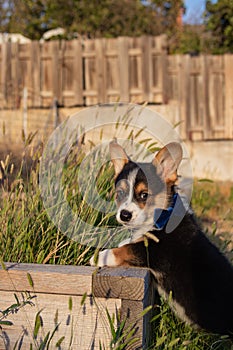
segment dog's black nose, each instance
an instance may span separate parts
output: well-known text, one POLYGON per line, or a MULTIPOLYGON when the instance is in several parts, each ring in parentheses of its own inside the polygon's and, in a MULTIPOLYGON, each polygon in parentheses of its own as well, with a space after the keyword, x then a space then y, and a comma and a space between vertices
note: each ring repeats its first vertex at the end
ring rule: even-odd
POLYGON ((128 222, 130 221, 132 217, 132 213, 128 211, 123 209, 122 211, 121 209, 120 218, 123 222, 128 222))

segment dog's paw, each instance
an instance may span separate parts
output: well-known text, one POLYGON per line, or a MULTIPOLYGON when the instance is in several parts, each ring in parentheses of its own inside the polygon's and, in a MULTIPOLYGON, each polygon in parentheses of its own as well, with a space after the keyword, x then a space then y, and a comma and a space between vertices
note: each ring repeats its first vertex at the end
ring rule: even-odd
POLYGON ((107 266, 112 267, 117 266, 117 264, 115 256, 112 250, 111 249, 107 249, 100 252, 97 259, 96 260, 95 254, 90 260, 91 267, 92 266, 96 266, 100 267, 107 266))

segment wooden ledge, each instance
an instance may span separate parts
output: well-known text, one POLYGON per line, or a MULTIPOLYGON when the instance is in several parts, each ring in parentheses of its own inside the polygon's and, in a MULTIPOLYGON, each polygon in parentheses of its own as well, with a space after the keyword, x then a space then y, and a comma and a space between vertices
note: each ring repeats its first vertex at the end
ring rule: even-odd
POLYGON ((0 266, 0 290, 9 291, 27 291, 39 293, 59 294, 70 295, 81 295, 85 291, 88 296, 92 294, 97 297, 126 299, 135 300, 143 300, 146 292, 151 281, 151 276, 148 269, 138 268, 103 268, 99 269, 95 267, 83 266, 57 265, 34 264, 16 263, 5 263, 6 271, 0 266))
POLYGON ((67 295, 82 295, 84 290, 89 296, 92 291, 92 274, 95 272, 96 268, 90 267, 80 266, 33 264, 17 263, 5 263, 7 270, 0 268, 0 290, 9 291, 28 291, 36 293, 62 294, 67 295), (30 283, 30 279, 32 280, 32 284, 30 283))

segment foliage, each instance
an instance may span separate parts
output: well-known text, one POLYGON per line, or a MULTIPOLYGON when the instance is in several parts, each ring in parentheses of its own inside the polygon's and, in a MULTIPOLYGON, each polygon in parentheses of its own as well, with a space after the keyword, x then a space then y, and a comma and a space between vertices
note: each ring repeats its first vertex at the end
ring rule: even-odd
POLYGON ((213 3, 209 0, 206 0, 206 7, 205 18, 206 28, 211 35, 211 40, 212 52, 216 53, 220 53, 233 52, 233 2, 229 0, 219 0, 215 3, 213 3))
POLYGON ((185 25, 179 37, 179 44, 175 47, 173 51, 174 53, 187 54, 199 54, 203 49, 202 43, 203 31, 202 26, 198 25, 185 25))
MULTIPOLYGON (((38 159, 41 157, 40 151, 33 154, 33 160, 26 156, 20 161, 15 160, 15 164, 11 162, 11 157, 8 156, 2 163, 5 169, 5 172, 9 182, 6 182, 5 187, 0 190, 1 201, 0 204, 0 257, 4 261, 35 263, 72 263, 77 264, 84 251, 88 252, 88 248, 81 247, 78 243, 69 241, 65 236, 60 233, 50 220, 43 206, 38 185, 39 167, 38 159)), ((85 258, 81 261, 85 264, 85 258)))
POLYGON ((136 36, 144 34, 156 35, 166 32, 169 36, 174 35, 177 25, 176 21, 180 8, 183 4, 183 0, 153 0, 149 1, 131 0, 123 0, 119 1, 115 0, 93 0, 89 1, 83 0, 60 0, 56 1, 52 0, 28 0, 22 1, 16 0, 0 1, 0 30, 7 32, 18 32, 32 39, 39 39, 45 31, 58 27, 65 28, 68 38, 77 35, 83 35, 86 37, 116 37, 121 35, 136 36))
POLYGON ((23 1, 15 0, 0 0, 0 32, 20 33, 31 39, 36 40, 40 39, 45 32, 53 28, 61 27, 65 29, 64 39, 70 39, 81 36, 88 38, 128 36, 153 35, 167 34, 169 41, 169 49, 170 53, 218 53, 233 52, 233 2, 229 0, 219 0, 215 3, 210 0, 206 0, 206 8, 203 15, 204 21, 203 25, 189 25, 179 26, 178 19, 182 9, 184 10, 184 0, 123 0, 119 1, 115 0, 93 0, 89 1, 83 0, 27 0, 23 1))
POLYGON ((29 292, 21 292, 20 294, 21 298, 20 299, 16 293, 14 293, 15 302, 8 307, 4 310, 0 310, 0 328, 1 330, 1 326, 6 326, 13 325, 13 323, 9 320, 8 319, 11 314, 14 314, 19 312, 19 310, 27 305, 34 306, 34 304, 31 300, 35 298, 35 296, 31 296, 29 292))
POLYGON ((7 2, 4 2, 3 9, 5 13, 5 20, 1 24, 1 31, 7 32, 20 33, 30 38, 35 39, 40 39, 44 31, 48 30, 48 24, 46 20, 46 11, 45 6, 43 1, 37 0, 29 0, 21 1, 15 0, 11 0, 7 2))

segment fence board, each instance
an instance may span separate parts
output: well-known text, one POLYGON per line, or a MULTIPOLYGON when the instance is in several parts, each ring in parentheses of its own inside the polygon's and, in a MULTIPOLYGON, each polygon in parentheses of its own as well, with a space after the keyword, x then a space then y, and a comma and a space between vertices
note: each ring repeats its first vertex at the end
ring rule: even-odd
POLYGON ((233 55, 232 55, 226 54, 228 55, 224 55, 224 63, 225 83, 225 113, 225 138, 232 139, 233 137, 233 104, 232 100, 233 96, 233 68, 232 70, 233 64, 233 55))
POLYGON ((223 56, 207 56, 208 61, 209 77, 208 81, 209 87, 209 93, 208 91, 209 99, 209 119, 210 123, 209 127, 210 133, 209 138, 225 138, 225 117, 224 104, 225 92, 224 73, 223 56))
POLYGON ((88 105, 96 104, 98 103, 97 92, 97 85, 96 72, 97 72, 95 56, 95 41, 93 40, 88 40, 83 43, 84 47, 83 55, 84 59, 84 88, 85 104, 88 105))
POLYGON ((52 78, 51 76, 52 82, 52 95, 60 101, 62 92, 61 91, 61 76, 59 73, 61 70, 60 53, 59 46, 60 42, 58 41, 54 41, 54 43, 52 42, 47 43, 50 44, 51 48, 51 52, 52 56, 51 58, 52 78))
POLYGON ((32 67, 32 81, 31 100, 31 106, 37 108, 41 106, 41 97, 40 84, 41 80, 40 65, 40 45, 38 41, 32 41, 31 46, 31 59, 33 63, 31 69, 32 67))
POLYGON ((74 40, 70 41, 62 41, 61 44, 60 60, 61 70, 61 90, 58 97, 57 97, 61 104, 67 106, 79 105, 83 105, 83 78, 82 55, 82 45, 80 40, 74 40))
POLYGON ((162 36, 152 38, 153 47, 152 51, 153 69, 153 77, 154 77, 152 89, 153 95, 153 100, 157 103, 165 103, 167 102, 164 95, 165 93, 165 89, 164 87, 166 75, 166 68, 167 70, 165 58, 167 54, 166 49, 166 38, 164 35, 160 35, 162 36))
POLYGON ((20 87, 18 83, 20 79, 20 73, 18 64, 19 60, 19 44, 17 43, 13 43, 11 46, 11 50, 12 60, 11 65, 12 63, 12 70, 11 68, 12 74, 12 89, 14 93, 13 94, 12 107, 14 108, 18 108, 20 105, 20 87))
POLYGON ((11 104, 11 102, 9 98, 9 93, 11 90, 11 85, 10 87, 11 81, 11 77, 10 73, 11 69, 11 44, 7 42, 7 43, 2 44, 1 57, 1 84, 3 103, 3 107, 6 107, 11 104))
POLYGON ((105 54, 106 64, 106 84, 107 102, 114 102, 118 100, 119 100, 120 92, 120 85, 119 70, 120 64, 118 56, 118 41, 115 39, 109 39, 107 40, 106 41, 106 50, 105 54))
POLYGON ((120 85, 119 98, 120 100, 125 102, 130 100, 129 81, 129 62, 128 41, 126 37, 119 37, 118 40, 118 47, 119 75, 120 85))

